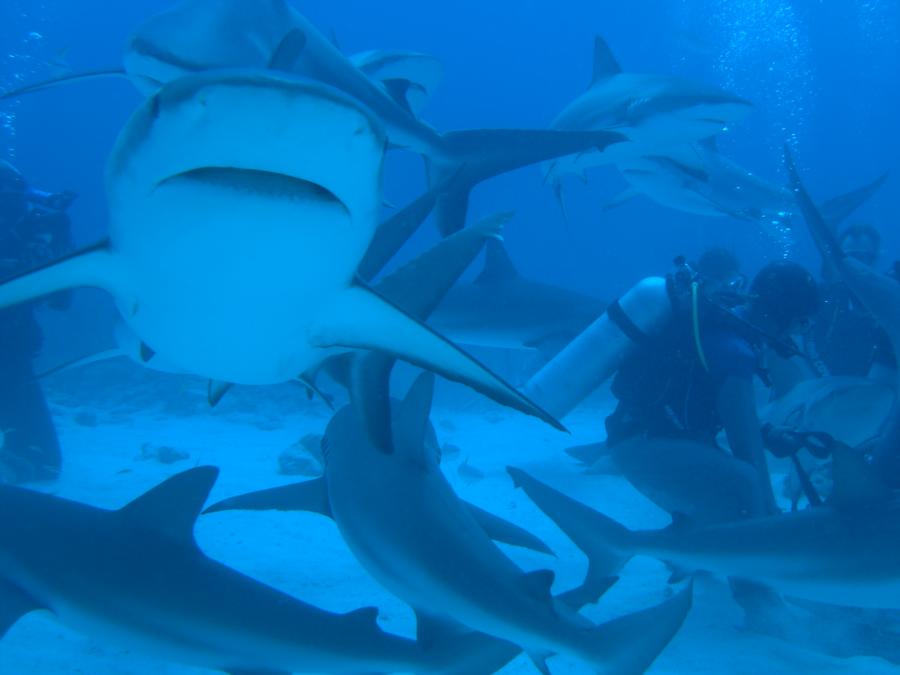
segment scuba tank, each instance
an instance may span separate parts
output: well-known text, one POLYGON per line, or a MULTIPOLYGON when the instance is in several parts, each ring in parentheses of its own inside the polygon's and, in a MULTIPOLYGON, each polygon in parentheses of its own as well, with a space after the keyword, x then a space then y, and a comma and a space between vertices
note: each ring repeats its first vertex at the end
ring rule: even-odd
POLYGON ((660 332, 673 315, 668 281, 661 277, 650 277, 641 281, 618 300, 613 302, 605 312, 531 378, 524 389, 524 394, 560 420, 611 376, 638 343, 660 332))

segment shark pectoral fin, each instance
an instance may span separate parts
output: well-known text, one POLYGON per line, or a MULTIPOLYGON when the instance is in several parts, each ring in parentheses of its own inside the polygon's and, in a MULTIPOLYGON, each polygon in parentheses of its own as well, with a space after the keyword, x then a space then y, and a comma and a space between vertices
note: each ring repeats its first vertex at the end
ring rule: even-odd
POLYGON ((271 56, 268 65, 268 69, 289 72, 293 71, 297 60, 305 48, 307 43, 307 37, 304 31, 298 28, 294 28, 287 33, 276 47, 271 56))
POLYGON ((207 397, 210 407, 215 407, 232 387, 234 383, 223 382, 209 379, 207 387, 207 397))
POLYGON ((520 469, 506 467, 516 486, 522 488, 539 509, 548 517, 587 555, 593 572, 601 577, 615 575, 634 554, 629 545, 633 533, 623 526, 583 504, 538 481, 520 469))
POLYGON ((22 590, 8 581, 0 580, 0 639, 2 639, 8 631, 22 616, 36 610, 45 609, 22 590))
POLYGON ((258 510, 303 511, 318 513, 328 517, 333 517, 328 496, 327 484, 323 477, 311 480, 248 493, 225 499, 214 504, 204 510, 203 515, 228 510, 258 510))
POLYGON ((211 466, 201 466, 176 474, 121 508, 117 513, 127 521, 129 525, 159 531, 175 540, 193 542, 193 527, 219 474, 218 468, 211 466))
POLYGON ((41 372, 36 375, 37 379, 42 379, 71 368, 75 368, 106 360, 125 356, 119 348, 114 348, 64 362, 41 372))
POLYGON ((110 68, 69 74, 16 88, 3 91, 0 95, 0 101, 17 97, 51 88, 61 84, 65 84, 99 78, 108 77, 119 77, 126 78, 127 74, 125 70, 121 68, 110 68))
POLYGON ((604 672, 627 673, 643 673, 652 663, 680 629, 692 604, 693 584, 689 584, 670 599, 658 605, 620 617, 600 625, 594 631, 594 651, 598 663, 602 663, 604 672))
POLYGON ((423 372, 417 377, 399 406, 394 442, 396 451, 407 456, 413 456, 421 459, 422 453, 426 451, 426 437, 430 424, 429 420, 434 388, 434 375, 429 372, 423 372))
POLYGON ((464 500, 463 501, 479 525, 492 540, 510 545, 529 549, 555 557, 554 552, 540 539, 526 530, 502 518, 484 510, 464 500))
POLYGON ((3 281, 0 285, 0 308, 14 305, 60 291, 83 286, 93 286, 112 291, 116 285, 116 273, 113 256, 109 251, 108 242, 104 241, 3 281))
POLYGON ((382 351, 466 385, 500 403, 539 418, 558 429, 565 429, 558 421, 462 350, 376 293, 360 284, 348 288, 330 304, 329 310, 321 317, 313 333, 312 344, 322 348, 352 348, 382 351))

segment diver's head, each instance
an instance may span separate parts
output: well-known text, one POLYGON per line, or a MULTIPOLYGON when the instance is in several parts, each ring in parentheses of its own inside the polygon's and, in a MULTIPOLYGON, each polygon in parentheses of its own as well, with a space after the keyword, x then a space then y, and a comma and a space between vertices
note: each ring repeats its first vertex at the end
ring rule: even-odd
POLYGON ((819 307, 819 293, 816 281, 806 269, 795 263, 787 261, 778 261, 766 265, 757 275, 750 286, 749 320, 760 329, 774 337, 782 337, 803 332, 808 329, 819 307))
POLYGON ((23 175, 10 163, 0 160, 0 229, 18 223, 25 214, 27 209, 27 200, 26 196, 27 186, 23 175))
POLYGON ((693 267, 703 284, 704 292, 708 294, 727 293, 742 293, 746 280, 740 271, 740 263, 733 253, 727 249, 718 247, 709 249, 702 254, 693 267))
POLYGON ((839 242, 842 250, 847 256, 852 257, 869 266, 874 266, 880 254, 881 236, 877 229, 869 225, 863 224, 855 224, 848 227, 840 233, 839 242))

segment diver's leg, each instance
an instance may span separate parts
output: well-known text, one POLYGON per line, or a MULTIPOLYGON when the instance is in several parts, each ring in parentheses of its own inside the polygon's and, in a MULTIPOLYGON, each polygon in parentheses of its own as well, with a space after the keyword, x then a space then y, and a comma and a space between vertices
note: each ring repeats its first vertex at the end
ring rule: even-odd
POLYGON ((10 482, 21 482, 56 479, 61 469, 61 452, 55 427, 42 389, 34 374, 30 353, 11 353, 7 350, 0 364, 2 383, 0 387, 0 428, 3 432, 3 441, 0 453, 1 477, 10 482))

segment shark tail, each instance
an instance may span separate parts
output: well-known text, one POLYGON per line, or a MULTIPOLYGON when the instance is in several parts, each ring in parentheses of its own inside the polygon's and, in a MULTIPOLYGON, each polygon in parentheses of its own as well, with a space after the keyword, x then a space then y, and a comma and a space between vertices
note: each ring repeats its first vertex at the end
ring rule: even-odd
POLYGON ((315 342, 323 348, 368 349, 388 354, 466 385, 500 403, 536 417, 561 430, 566 430, 555 418, 451 342, 367 287, 357 284, 344 292, 331 306, 328 316, 322 318, 315 342))
POLYGON ((692 605, 693 588, 692 581, 672 597, 657 605, 623 616, 600 625, 593 630, 591 651, 595 667, 599 672, 626 675, 644 673, 669 643, 681 627, 692 605))
POLYGON ((637 553, 633 532, 611 519, 539 481, 523 471, 513 467, 506 467, 517 488, 522 488, 535 505, 561 529, 589 559, 589 577, 607 577, 616 575, 632 556, 637 553))
POLYGON ((492 177, 533 164, 563 156, 594 150, 602 151, 611 144, 624 141, 625 137, 615 132, 605 131, 581 131, 485 129, 451 132, 441 136, 441 147, 429 161, 429 179, 433 184, 451 174, 457 174, 454 186, 439 197, 435 209, 435 216, 439 231, 444 237, 464 227, 470 191, 479 183, 492 177))
POLYGON ((56 292, 82 286, 94 286, 109 289, 113 286, 113 275, 112 257, 108 248, 108 243, 104 241, 3 281, 0 285, 0 308, 16 305, 56 292))

